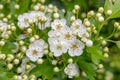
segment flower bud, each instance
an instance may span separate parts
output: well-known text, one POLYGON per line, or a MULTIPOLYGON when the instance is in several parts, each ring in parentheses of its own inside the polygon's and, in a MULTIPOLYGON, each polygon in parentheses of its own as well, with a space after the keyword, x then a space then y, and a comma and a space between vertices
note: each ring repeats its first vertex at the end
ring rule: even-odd
POLYGON ((73 59, 71 58, 69 58, 68 61, 68 63, 73 63, 73 59))
POLYGON ((71 22, 75 21, 76 17, 75 19, 75 16, 71 16, 70 19, 71 22))
POLYGON ((93 44, 92 40, 87 40, 86 45, 88 47, 94 46, 93 45, 93 44))
POLYGON ((41 58, 40 57, 37 61, 38 64, 42 64, 43 63, 43 59, 41 58))
POLYGON ((33 37, 31 37, 30 40, 31 43, 35 41, 35 38, 33 37))
POLYGON ((58 67, 54 67, 54 72, 59 72, 59 68, 58 67))
POLYGON ((89 27, 90 26, 90 22, 87 20, 84 22, 85 26, 89 27))
POLYGON ((107 10, 107 15, 111 16, 110 15, 112 14, 112 10, 107 10))
POLYGON ((79 5, 75 5, 74 8, 75 10, 79 10, 80 8, 80 6, 79 5))
POLYGON ((104 9, 105 8, 101 7, 98 9, 98 12, 103 13, 104 9))
POLYGON ((104 21, 104 17, 100 16, 99 15, 98 20, 99 22, 103 22, 104 21))
POLYGON ((103 51, 105 52, 109 52, 109 51, 108 47, 104 47, 103 51))
POLYGON ((9 63, 7 66, 8 70, 11 70, 13 68, 13 64, 9 63))
POLYGON ((59 13, 54 13, 53 15, 55 19, 59 18, 59 13))

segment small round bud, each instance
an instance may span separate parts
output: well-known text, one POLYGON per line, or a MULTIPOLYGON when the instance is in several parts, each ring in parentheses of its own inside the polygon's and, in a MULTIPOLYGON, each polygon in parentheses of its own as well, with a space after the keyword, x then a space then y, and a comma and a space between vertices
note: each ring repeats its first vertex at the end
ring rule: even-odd
POLYGON ((4 54, 0 54, 0 59, 3 59, 3 61, 6 57, 6 55, 4 54))
POLYGON ((86 13, 82 12, 84 13, 81 13, 81 17, 84 18, 86 17, 86 13))
POLYGON ((45 3, 45 0, 40 0, 41 3, 45 3))
POLYGON ((4 46, 5 45, 5 41, 0 41, 0 46, 4 46))
POLYGON ((92 31, 95 33, 93 34, 97 34, 97 30, 92 31))
POLYGON ((48 49, 44 50, 44 54, 48 54, 50 52, 47 50, 48 49))
POLYGON ((101 7, 98 9, 98 12, 103 13, 104 9, 105 8, 101 7))
POLYGON ((115 28, 118 28, 119 24, 119 22, 115 22, 114 25, 115 28))
POLYGON ((20 76, 17 76, 17 80, 22 80, 22 76, 18 75, 20 76))
POLYGON ((32 29, 30 28, 28 28, 27 31, 28 33, 32 33, 32 29))
POLYGON ((44 11, 45 10, 45 6, 41 5, 40 8, 41 11, 44 11))
POLYGON ((85 26, 89 27, 90 25, 90 23, 87 19, 84 24, 85 24, 85 26))
POLYGON ((17 74, 16 76, 15 74, 13 77, 14 80, 17 80, 18 78, 17 74))
POLYGON ((19 64, 20 60, 19 62, 19 59, 14 59, 14 64, 19 64))
POLYGON ((89 18, 95 15, 94 11, 89 11, 87 15, 88 19, 89 18))
POLYGON ((106 58, 110 57, 109 56, 108 53, 104 53, 103 57, 104 56, 106 58))
POLYGON ((13 60, 14 59, 14 55, 12 54, 8 54, 7 57, 12 59, 13 60))
POLYGON ((53 57, 54 54, 51 52, 49 54, 50 57, 53 57))
POLYGON ((13 7, 15 7, 15 9, 19 9, 20 8, 19 4, 17 4, 13 7))
POLYGON ((21 77, 23 77, 23 80, 28 80, 28 76, 25 74, 21 77))
POLYGON ((20 40, 19 43, 20 46, 24 45, 24 41, 20 40))
POLYGON ((72 11, 73 14, 76 14, 76 10, 74 8, 72 11))
POLYGON ((35 41, 35 38, 33 37, 31 37, 30 40, 31 43, 35 41))
POLYGON ((100 17, 102 14, 101 13, 97 13, 96 16, 96 17, 100 17))
POLYGON ((80 6, 79 5, 75 5, 74 8, 75 10, 79 10, 80 8, 80 6))
POLYGON ((54 72, 59 72, 59 68, 58 67, 54 67, 54 72))
POLYGON ((3 18, 4 23, 5 22, 8 22, 8 19, 7 18, 3 18))
POLYGON ((60 10, 64 13, 66 13, 65 9, 60 10))
POLYGON ((0 9, 1 11, 4 7, 3 4, 0 4, 0 9))
POLYGON ((94 41, 88 40, 87 39, 86 46, 89 47, 93 46, 93 42, 94 41))
POLYGON ((10 13, 8 16, 7 14, 7 18, 10 19, 12 19, 10 18, 12 17, 10 13))
POLYGON ((34 10, 37 10, 35 11, 39 10, 39 6, 37 5, 35 5, 34 8, 34 10))
POLYGON ((52 60, 52 65, 57 65, 57 60, 52 60))
POLYGON ((25 69, 28 70, 32 67, 28 64, 27 63, 25 69))
POLYGON ((98 20, 99 22, 103 22, 104 21, 104 17, 100 16, 99 18, 98 16, 98 20))
POLYGON ((112 14, 112 10, 107 10, 107 15, 111 16, 110 15, 112 14))
POLYGON ((68 61, 68 63, 73 63, 73 59, 71 58, 69 58, 68 61))
POLYGON ((3 27, 0 27, 0 32, 3 32, 4 31, 3 27))
POLYGON ((14 31, 16 30, 16 27, 15 26, 11 26, 11 30, 14 31))
POLYGON ((7 35, 6 33, 3 37, 4 39, 8 39, 9 37, 8 33, 7 35))
POLYGON ((34 35, 34 37, 37 41, 39 38, 39 36, 38 35, 34 35))
POLYGON ((42 64, 43 63, 43 59, 41 58, 40 57, 37 61, 38 64, 42 64))
POLYGON ((23 71, 21 67, 18 67, 17 69, 17 73, 22 73, 22 71, 23 71))
POLYGON ((53 15, 55 19, 59 18, 59 13, 54 13, 53 15))
POLYGON ((75 19, 75 16, 71 16, 70 19, 71 22, 75 21, 76 17, 75 19))
POLYGON ((104 46, 108 43, 104 40, 103 39, 101 44, 104 46))
POLYGON ((120 30, 120 26, 118 26, 118 30, 120 30))
POLYGON ((7 66, 8 70, 10 70, 14 67, 13 66, 10 62, 7 66))
POLYGON ((27 49, 24 45, 23 47, 22 45, 21 50, 23 53, 26 52, 27 49))
POLYGON ((46 48, 47 49, 48 49, 48 45, 47 44, 43 46, 45 51, 46 48))
POLYGON ((103 51, 105 52, 109 52, 109 51, 108 47, 104 47, 103 51))
POLYGON ((88 27, 85 29, 89 32, 91 32, 91 28, 89 27, 88 27))
POLYGON ((48 8, 53 9, 53 5, 51 3, 50 5, 49 3, 48 8))
POLYGON ((98 68, 102 69, 100 68, 103 68, 103 64, 99 64, 98 67, 98 68))

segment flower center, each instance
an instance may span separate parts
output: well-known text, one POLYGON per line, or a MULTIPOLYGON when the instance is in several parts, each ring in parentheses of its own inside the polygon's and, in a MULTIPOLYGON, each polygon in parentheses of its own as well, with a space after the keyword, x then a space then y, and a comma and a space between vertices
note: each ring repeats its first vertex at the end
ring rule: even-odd
POLYGON ((58 49, 56 50, 61 50, 62 49, 62 45, 60 44, 58 44, 56 48, 58 49))
POLYGON ((62 27, 60 24, 57 24, 56 27, 59 31, 62 27))
POLYGON ((37 55, 38 51, 37 50, 33 50, 32 53, 32 55, 37 55))
POLYGON ((77 47, 77 44, 75 43, 73 43, 71 47, 74 51, 77 47))
POLYGON ((71 39, 69 38, 71 37, 69 33, 67 33, 66 35, 65 33, 65 38, 67 39, 71 39))
POLYGON ((75 29, 79 29, 79 26, 81 25, 75 25, 75 29))

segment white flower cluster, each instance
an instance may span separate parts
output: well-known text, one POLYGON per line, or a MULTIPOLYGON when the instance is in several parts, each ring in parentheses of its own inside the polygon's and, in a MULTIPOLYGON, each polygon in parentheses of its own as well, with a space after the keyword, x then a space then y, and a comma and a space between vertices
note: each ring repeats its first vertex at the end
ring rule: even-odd
POLYGON ((50 49, 52 53, 53 51, 54 56, 56 56, 57 57, 62 55, 62 54, 67 52, 68 50, 68 54, 71 56, 78 56, 82 54, 83 53, 83 49, 85 46, 83 42, 87 42, 88 40, 89 35, 87 31, 86 30, 86 29, 82 23, 83 22, 79 19, 75 20, 70 27, 66 24, 66 20, 64 19, 55 19, 51 24, 52 29, 48 34, 49 38, 48 41, 50 45, 50 49), (77 37, 78 35, 80 39, 77 39, 77 37))
POLYGON ((28 50, 26 52, 26 56, 30 58, 30 60, 35 62, 35 61, 39 60, 37 59, 43 57, 44 53, 44 46, 48 45, 43 41, 45 40, 39 39, 41 40, 37 40, 31 44, 29 46, 28 50))
POLYGON ((7 28, 8 24, 7 26, 7 23, 4 23, 4 22, 0 20, 0 29, 1 37, 2 37, 6 34, 7 28))
POLYGON ((44 13, 40 11, 32 11, 30 12, 22 14, 24 15, 19 15, 18 18, 18 25, 21 29, 25 28, 30 27, 33 22, 35 25, 36 26, 38 26, 38 28, 43 30, 44 29, 47 27, 49 27, 50 23, 50 18, 48 17, 46 17, 45 13, 44 13))

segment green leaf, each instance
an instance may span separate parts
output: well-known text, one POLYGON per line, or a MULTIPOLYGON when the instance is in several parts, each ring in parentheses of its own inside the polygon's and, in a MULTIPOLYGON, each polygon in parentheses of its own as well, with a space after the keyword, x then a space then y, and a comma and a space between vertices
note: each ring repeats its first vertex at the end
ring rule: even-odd
POLYGON ((0 80, 14 80, 12 79, 15 74, 12 72, 8 72, 0 71, 0 80))
POLYGON ((104 7, 105 13, 107 16, 107 10, 112 10, 112 15, 111 13, 110 18, 116 18, 120 17, 120 0, 115 0, 115 2, 112 2, 112 0, 106 0, 104 7))
POLYGON ((99 60, 102 59, 102 53, 98 46, 91 46, 93 47, 88 47, 87 50, 87 52, 91 54, 92 62, 96 64, 97 64, 101 61, 99 60))
POLYGON ((119 49, 120 47, 120 41, 117 41, 116 44, 119 49))
POLYGON ((94 64, 83 61, 79 61, 78 64, 81 69, 86 73, 87 77, 91 80, 96 80, 94 79, 96 66, 94 64))
POLYGON ((68 26, 69 25, 71 24, 70 19, 71 15, 72 17, 72 12, 70 11, 68 11, 66 15, 66 19, 67 21, 66 20, 68 26))
POLYGON ((16 49, 16 45, 11 42, 8 42, 3 46, 1 51, 3 52, 1 53, 7 54, 11 53, 13 49, 16 49))
POLYGON ((53 77, 54 73, 53 68, 54 68, 53 64, 52 66, 48 60, 46 60, 42 63, 44 64, 37 64, 37 66, 29 72, 31 73, 29 74, 34 74, 38 77, 42 76, 46 79, 50 79, 49 80, 53 77), (44 69, 43 70, 43 68, 44 68, 44 69))

